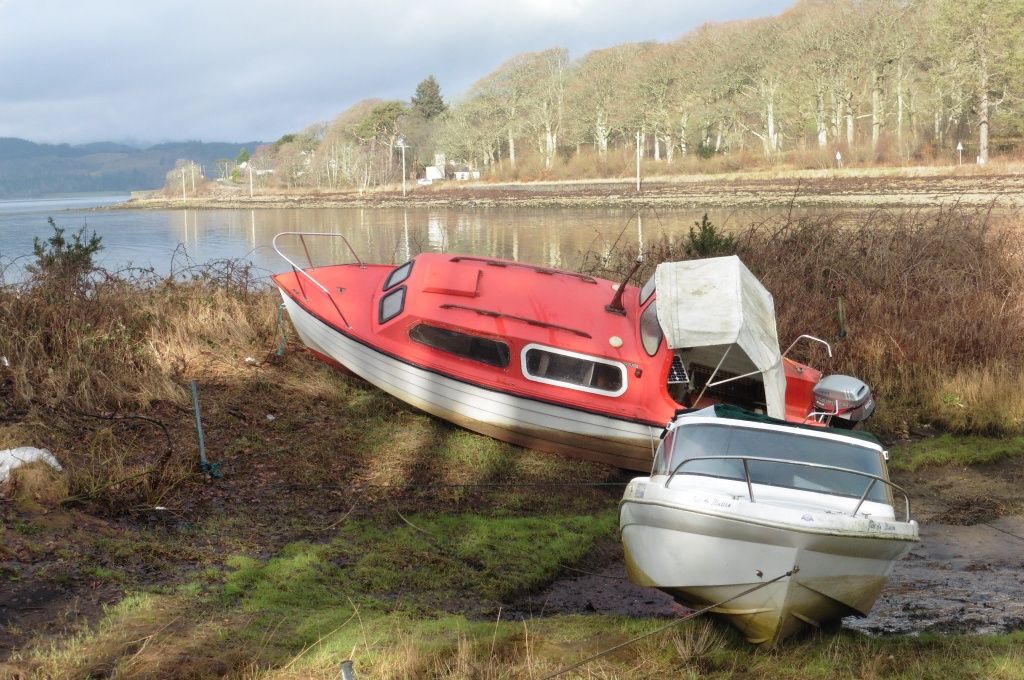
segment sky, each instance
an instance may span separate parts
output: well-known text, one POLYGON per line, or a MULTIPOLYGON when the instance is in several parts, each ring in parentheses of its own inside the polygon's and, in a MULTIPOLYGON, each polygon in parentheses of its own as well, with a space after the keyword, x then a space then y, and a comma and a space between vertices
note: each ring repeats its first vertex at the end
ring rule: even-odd
POLYGON ((564 46, 575 59, 592 50, 625 42, 675 39, 706 22, 772 15, 793 3, 788 0, 489 0, 0 0, 0 137, 18 137, 45 143, 117 141, 145 144, 166 141, 271 141, 318 121, 329 120, 357 101, 371 97, 408 100, 420 80, 433 73, 446 99, 459 98, 471 84, 517 53, 564 46))

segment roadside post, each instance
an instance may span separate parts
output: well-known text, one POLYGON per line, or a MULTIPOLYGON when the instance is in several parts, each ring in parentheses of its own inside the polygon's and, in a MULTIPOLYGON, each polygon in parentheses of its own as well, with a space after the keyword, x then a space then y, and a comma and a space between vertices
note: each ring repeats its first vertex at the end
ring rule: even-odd
POLYGON ((962 165, 962 155, 964 147, 963 146, 962 141, 958 141, 956 148, 958 155, 958 165, 962 165))

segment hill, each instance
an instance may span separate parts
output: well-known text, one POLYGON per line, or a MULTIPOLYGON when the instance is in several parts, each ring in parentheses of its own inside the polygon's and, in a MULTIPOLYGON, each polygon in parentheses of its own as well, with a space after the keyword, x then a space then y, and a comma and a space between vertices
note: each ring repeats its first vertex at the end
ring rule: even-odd
POLYGON ((262 142, 225 143, 192 141, 165 143, 142 149, 107 141, 80 145, 58 144, 40 144, 17 138, 0 138, 0 199, 63 193, 96 192, 115 192, 155 188, 163 184, 166 173, 173 168, 177 160, 187 158, 205 166, 209 174, 216 174, 216 161, 223 158, 234 159, 242 147, 253 150, 262 142))

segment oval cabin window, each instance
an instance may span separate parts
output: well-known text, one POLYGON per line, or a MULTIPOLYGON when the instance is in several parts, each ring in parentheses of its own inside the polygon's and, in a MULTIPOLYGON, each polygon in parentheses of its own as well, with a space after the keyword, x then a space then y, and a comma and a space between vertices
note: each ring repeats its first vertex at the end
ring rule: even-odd
POLYGON ((655 300, 645 309, 640 318, 640 331, 642 343, 646 353, 650 356, 655 356, 661 343, 663 336, 663 330, 657 315, 657 301, 655 300))
POLYGON ((457 356, 501 368, 506 368, 510 362, 510 350, 507 344, 492 339, 467 334, 443 328, 423 324, 419 324, 410 330, 410 338, 414 341, 457 356))
POLYGON ((535 345, 527 345, 523 351, 523 371, 526 378, 534 381, 607 396, 619 396, 626 391, 626 370, 624 365, 620 363, 563 350, 535 345))

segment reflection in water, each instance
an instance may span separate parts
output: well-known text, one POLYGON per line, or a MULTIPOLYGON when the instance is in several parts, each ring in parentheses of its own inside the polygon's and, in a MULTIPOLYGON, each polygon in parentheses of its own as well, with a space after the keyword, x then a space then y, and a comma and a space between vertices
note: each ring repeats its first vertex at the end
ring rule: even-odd
MULTIPOLYGON (((364 262, 399 263, 422 251, 455 252, 510 259, 572 269, 579 265, 585 252, 605 257, 614 249, 642 241, 649 243, 666 233, 672 238, 685 235, 704 210, 670 210, 646 211, 641 215, 626 209, 407 208, 389 209, 358 208, 342 209, 281 208, 277 209, 138 211, 91 212, 86 210, 53 211, 52 203, 41 202, 34 208, 22 206, 8 211, 0 202, 0 263, 32 253, 32 236, 46 237, 50 231, 45 219, 52 213, 59 225, 75 230, 85 225, 103 238, 102 265, 113 270, 128 264, 153 267, 159 272, 169 272, 176 249, 182 244, 194 264, 221 258, 247 258, 263 270, 280 271, 287 268, 270 246, 274 234, 284 231, 344 234, 364 262)), ((308 239, 312 259, 318 264, 353 261, 341 239, 308 239)), ((710 219, 721 228, 741 228, 772 215, 768 211, 708 211, 710 219)), ((298 252, 288 251, 297 262, 307 261, 300 247, 298 252)))

